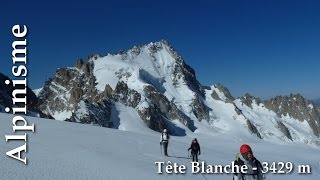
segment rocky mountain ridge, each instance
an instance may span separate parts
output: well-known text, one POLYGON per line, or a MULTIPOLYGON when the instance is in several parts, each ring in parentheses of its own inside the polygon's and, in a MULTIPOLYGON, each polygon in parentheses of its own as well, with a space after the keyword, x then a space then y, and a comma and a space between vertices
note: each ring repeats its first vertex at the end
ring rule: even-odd
POLYGON ((79 59, 74 67, 58 69, 54 77, 48 79, 39 94, 36 107, 43 113, 51 116, 57 120, 65 120, 75 122, 92 124, 101 126, 121 129, 122 120, 120 117, 124 112, 116 105, 120 103, 134 111, 145 126, 156 131, 160 131, 164 128, 168 128, 171 134, 180 135, 185 135, 187 131, 195 132, 206 129, 213 132, 225 132, 238 129, 253 134, 262 139, 271 140, 275 138, 290 142, 301 142, 309 144, 319 144, 320 126, 320 112, 318 106, 300 95, 278 96, 269 100, 263 101, 249 94, 239 98, 234 98, 226 87, 221 84, 216 84, 210 87, 203 87, 197 79, 195 71, 191 68, 168 42, 161 41, 140 46, 136 46, 126 51, 121 51, 116 54, 109 54, 105 56, 92 55, 86 60, 79 59))

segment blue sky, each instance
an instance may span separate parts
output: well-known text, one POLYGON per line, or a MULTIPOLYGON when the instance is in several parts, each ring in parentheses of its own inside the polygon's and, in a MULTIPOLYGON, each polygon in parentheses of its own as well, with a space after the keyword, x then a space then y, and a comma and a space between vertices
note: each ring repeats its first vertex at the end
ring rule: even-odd
POLYGON ((300 93, 308 99, 320 98, 320 2, 307 0, 248 0, 178 1, 173 2, 168 0, 156 1, 91 1, 86 3, 65 1, 38 2, 34 1, 20 2, 16 0, 0 2, 0 59, 1 63, 0 72, 11 75, 11 44, 14 39, 10 29, 15 24, 24 24, 28 26, 28 52, 29 84, 33 89, 43 86, 45 80, 53 76, 57 68, 74 66, 77 59, 84 58, 93 53, 105 54, 134 46, 164 39, 170 42, 189 65, 195 69, 198 80, 204 85, 211 85, 215 83, 221 83, 227 87, 235 97, 243 95, 247 92, 264 99, 280 95, 287 95, 291 93, 300 93))

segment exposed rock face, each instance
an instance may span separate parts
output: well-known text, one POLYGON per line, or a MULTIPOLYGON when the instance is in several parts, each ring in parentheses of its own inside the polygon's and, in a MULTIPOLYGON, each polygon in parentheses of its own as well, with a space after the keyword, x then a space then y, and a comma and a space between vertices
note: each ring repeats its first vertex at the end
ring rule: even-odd
POLYGON ((317 111, 319 115, 320 112, 320 104, 315 104, 316 111, 317 111))
MULTIPOLYGON (((232 102, 232 103, 234 107, 235 112, 239 115, 244 117, 246 121, 246 125, 248 129, 251 134, 255 134, 258 138, 262 139, 262 136, 257 128, 251 121, 236 104, 237 103, 232 102)), ((244 97, 240 98, 242 106, 243 106, 244 103, 247 106, 252 108, 252 104, 248 104, 251 102, 251 103, 255 103, 255 100, 256 98, 248 94, 247 93, 244 97)))
POLYGON ((96 124, 105 127, 113 127, 113 123, 114 122, 110 121, 111 115, 112 102, 108 100, 105 100, 101 102, 97 103, 91 103, 86 100, 78 104, 79 107, 75 108, 77 109, 72 115, 70 118, 66 119, 66 121, 77 122, 79 122, 89 124, 96 124), (89 113, 83 112, 81 111, 83 107, 87 109, 89 113))
POLYGON ((212 92, 211 96, 213 96, 211 97, 217 100, 221 100, 226 102, 229 103, 233 103, 233 102, 235 99, 231 94, 229 90, 221 84, 219 83, 220 84, 216 84, 215 83, 214 88, 217 88, 212 92), (218 93, 222 93, 224 97, 220 97, 218 93))
POLYGON ((290 96, 278 96, 269 100, 264 102, 265 106, 269 109, 275 112, 279 117, 284 116, 289 116, 298 120, 302 121, 306 120, 312 129, 314 134, 319 137, 320 133, 320 114, 313 102, 309 101, 304 98, 299 94, 295 95, 291 94, 290 96))
MULTIPOLYGON (((195 129, 193 124, 187 116, 177 108, 175 104, 171 100, 171 102, 162 94, 156 89, 152 86, 146 86, 144 89, 145 95, 149 102, 151 102, 151 106, 139 112, 144 115, 142 115, 142 117, 146 117, 145 114, 149 115, 151 118, 150 113, 147 112, 154 111, 159 112, 161 116, 157 118, 159 119, 163 119, 159 122, 158 120, 159 127, 165 127, 165 119, 173 120, 178 120, 187 127, 192 130, 194 130, 195 129), (150 110, 150 109, 154 109, 155 110, 150 110), (165 118, 164 120, 163 118, 164 116, 165 118)), ((148 119, 149 118, 144 118, 144 119, 148 119)))
MULTIPOLYGON (((299 139, 294 129, 292 132, 292 125, 288 125, 285 119, 290 118, 290 122, 291 124, 293 119, 296 119, 298 124, 299 120, 301 122, 306 121, 309 125, 312 131, 315 136, 319 137, 320 127, 320 119, 319 112, 314 104, 310 101, 305 99, 299 94, 295 95, 285 96, 278 96, 269 100, 263 101, 249 94, 244 95, 246 96, 240 98, 240 100, 235 107, 237 114, 242 115, 248 120, 253 121, 251 120, 259 121, 259 117, 266 119, 271 122, 264 122, 269 123, 269 127, 272 124, 279 131, 288 139, 292 141, 299 139), (244 105, 259 113, 259 114, 251 113, 244 115, 242 111, 239 107, 244 105), (274 113, 274 115, 271 114, 274 113)), ((251 133, 258 132, 259 134, 259 130, 255 131, 254 128, 249 128, 254 125, 251 121, 251 126, 248 122, 247 124, 251 133)), ((320 143, 315 140, 314 141, 315 144, 320 143)), ((270 132, 270 134, 274 134, 274 132, 270 132)))
POLYGON ((289 139, 292 141, 292 137, 289 130, 288 129, 283 123, 278 121, 278 123, 277 121, 278 127, 283 134, 289 139))
MULTIPOLYGON (((181 56, 165 41, 161 41, 144 46, 136 46, 127 51, 122 51, 113 55, 108 55, 108 57, 121 57, 118 63, 135 61, 141 57, 153 59, 155 71, 159 71, 160 76, 165 70, 172 74, 163 74, 163 77, 157 77, 148 70, 140 67, 138 72, 132 71, 130 67, 121 67, 121 65, 114 70, 114 76, 118 79, 116 85, 106 83, 103 90, 97 88, 97 79, 94 73, 95 69, 95 64, 98 59, 105 58, 98 55, 91 55, 87 61, 81 59, 77 61, 74 68, 61 68, 57 70, 55 77, 49 79, 39 94, 39 107, 44 113, 49 114, 56 119, 76 122, 96 124, 108 127, 112 126, 111 113, 111 108, 115 101, 136 109, 140 117, 146 124, 150 128, 154 130, 159 131, 164 128, 168 128, 170 132, 173 132, 171 120, 177 120, 193 131, 195 130, 193 122, 175 103, 173 99, 169 99, 164 94, 166 91, 164 85, 168 81, 172 81, 172 86, 179 88, 186 86, 194 93, 193 100, 190 104, 192 111, 199 121, 204 120, 209 120, 209 109, 203 102, 204 94, 204 90, 196 78, 194 70, 183 61, 181 56), (148 85, 138 89, 129 87, 128 83, 128 79, 138 74, 139 78, 148 85), (174 62, 162 58, 161 56, 169 56, 174 62)), ((134 67, 140 62, 135 62, 134 67)))
POLYGON ((134 108, 138 105, 141 99, 141 95, 136 91, 132 89, 129 89, 127 85, 123 81, 119 81, 117 85, 114 92, 113 96, 115 100, 121 102, 126 105, 134 108))
POLYGON ((105 90, 103 92, 103 96, 106 97, 110 98, 112 95, 113 90, 112 89, 108 83, 105 87, 105 90))
POLYGON ((255 102, 258 106, 262 101, 260 99, 253 96, 247 93, 248 94, 246 94, 242 97, 240 98, 243 103, 247 105, 247 106, 252 108, 252 104, 255 100, 255 102))
POLYGON ((251 120, 246 119, 248 120, 246 122, 250 133, 257 135, 258 138, 262 139, 261 135, 258 130, 250 121, 251 120))
POLYGON ((200 96, 196 96, 193 100, 192 107, 193 114, 196 116, 199 121, 204 120, 209 121, 209 109, 202 101, 200 96))
POLYGON ((178 117, 174 115, 178 114, 177 113, 172 111, 176 109, 172 107, 170 102, 165 96, 161 94, 152 86, 146 86, 145 88, 144 86, 144 91, 147 98, 159 109, 161 113, 165 114, 168 118, 174 119, 178 117))
POLYGON ((190 89, 203 97, 204 97, 204 90, 202 86, 198 81, 196 77, 195 71, 188 65, 185 62, 182 58, 172 46, 166 41, 162 40, 160 43, 156 43, 153 45, 157 47, 151 47, 158 50, 162 48, 168 48, 172 56, 175 60, 176 64, 175 62, 174 70, 172 75, 173 77, 174 83, 177 83, 178 80, 182 78, 183 81, 187 84, 190 89))
POLYGON ((221 99, 217 93, 216 91, 213 91, 211 95, 212 98, 216 100, 221 100, 221 99))
POLYGON ((141 118, 146 124, 148 127, 154 130, 159 131, 165 128, 170 129, 166 127, 166 122, 165 124, 166 119, 161 115, 161 113, 158 108, 150 106, 149 107, 138 110, 138 112, 141 118))
POLYGON ((84 62, 80 59, 76 64, 76 68, 67 68, 69 69, 62 68, 58 69, 54 78, 50 78, 46 83, 39 95, 39 107, 41 111, 52 116, 56 119, 85 123, 97 124, 105 127, 110 126, 111 122, 109 122, 111 114, 111 102, 110 98, 112 91, 111 87, 106 86, 106 90, 102 93, 99 93, 95 87, 95 78, 92 73, 93 71, 92 62, 84 62))
POLYGON ((135 46, 129 50, 103 56, 95 54, 89 56, 88 60, 78 60, 73 68, 61 68, 57 70, 56 75, 48 80, 39 95, 38 105, 41 111, 57 119, 83 123, 94 124, 106 127, 120 128, 121 122, 117 122, 114 117, 119 117, 129 111, 134 115, 134 121, 138 118, 148 127, 156 131, 161 131, 166 127, 171 134, 184 135, 186 127, 194 132, 197 128, 217 125, 216 130, 228 130, 237 123, 250 132, 260 138, 276 136, 282 140, 301 140, 293 128, 291 124, 285 122, 285 115, 301 121, 306 120, 312 129, 314 134, 319 137, 320 129, 319 114, 319 107, 306 100, 301 96, 291 97, 277 97, 268 101, 263 101, 249 94, 237 99, 233 97, 227 88, 220 84, 205 88, 199 83, 194 70, 186 64, 180 55, 165 40, 141 46, 135 46), (261 116, 265 122, 261 123, 261 116), (263 125, 269 123, 267 127, 263 125))

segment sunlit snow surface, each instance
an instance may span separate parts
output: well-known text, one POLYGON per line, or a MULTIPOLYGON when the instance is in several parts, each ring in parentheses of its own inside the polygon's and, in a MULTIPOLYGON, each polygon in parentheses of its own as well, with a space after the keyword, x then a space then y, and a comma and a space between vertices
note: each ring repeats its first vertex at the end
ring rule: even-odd
MULTIPOLYGON (((297 174, 297 167, 292 174, 279 175, 267 174, 267 179, 278 180, 320 180, 319 158, 320 150, 307 145, 282 142, 269 142, 258 139, 251 135, 234 129, 224 133, 208 134, 206 130, 202 131, 200 127, 196 133, 187 132, 187 136, 181 137, 172 137, 169 146, 169 157, 165 157, 160 154, 159 138, 160 134, 142 126, 136 118, 136 113, 128 111, 118 115, 121 121, 119 130, 87 125, 36 118, 26 117, 29 124, 35 123, 36 133, 27 132, 27 153, 22 154, 27 156, 28 161, 27 165, 6 156, 6 152, 24 144, 24 141, 13 141, 5 142, 5 135, 20 134, 25 132, 12 132, 12 115, 0 113, 0 133, 3 138, 0 142, 0 153, 1 163, 0 167, 1 179, 8 180, 28 179, 35 180, 44 180, 48 179, 57 180, 73 180, 86 179, 111 180, 172 179, 177 180, 211 179, 228 180, 232 179, 231 175, 212 175, 191 174, 191 166, 187 151, 193 138, 197 137, 201 146, 201 152, 200 159, 212 165, 218 164, 225 165, 230 164, 239 150, 239 146, 243 143, 250 144, 256 157, 261 161, 274 162, 292 162, 296 167, 300 164, 306 164, 312 166, 312 174, 302 175, 297 174), (186 174, 157 174, 156 161, 173 162, 187 166, 186 174), (122 121, 122 118, 131 118, 137 122, 122 121)), ((116 104, 120 108, 126 108, 116 104)))

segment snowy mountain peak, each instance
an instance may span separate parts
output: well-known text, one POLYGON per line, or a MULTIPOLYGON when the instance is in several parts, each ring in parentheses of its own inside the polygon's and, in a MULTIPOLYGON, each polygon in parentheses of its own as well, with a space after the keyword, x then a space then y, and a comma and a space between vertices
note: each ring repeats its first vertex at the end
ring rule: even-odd
POLYGON ((285 117, 287 116, 298 120, 302 122, 306 121, 308 123, 312 130, 313 134, 317 136, 318 138, 320 135, 320 115, 319 111, 315 108, 313 102, 309 100, 306 100, 302 95, 298 94, 291 94, 288 96, 278 96, 269 100, 264 102, 265 106, 269 109, 275 112, 278 116, 279 117, 285 117))
POLYGON ((196 78, 194 70, 184 62, 182 58, 172 47, 167 41, 162 40, 158 42, 153 42, 146 45, 136 46, 126 51, 122 51, 121 53, 113 55, 109 54, 105 57, 97 58, 94 62, 94 73, 97 80, 97 89, 102 92, 107 82, 104 77, 108 77, 108 84, 114 89, 118 81, 120 80, 125 82, 137 80, 157 87, 161 86, 165 83, 173 85, 176 87, 186 85, 190 89, 203 97, 204 97, 204 91, 201 85, 196 78))
POLYGON ((197 80, 195 72, 172 47, 167 41, 159 41, 140 46, 135 46, 129 50, 114 54, 109 54, 105 56, 91 55, 87 61, 81 59, 76 62, 75 67, 58 69, 54 77, 49 79, 39 94, 39 108, 45 113, 50 115, 56 119, 115 128, 120 130, 140 132, 148 128, 157 131, 167 128, 171 134, 184 135, 191 133, 219 134, 224 133, 232 134, 236 137, 242 134, 254 134, 257 138, 273 141, 301 142, 311 144, 318 144, 317 137, 320 132, 319 111, 308 102, 300 103, 298 110, 293 106, 299 102, 303 102, 302 96, 290 96, 292 100, 276 96, 275 100, 263 101, 249 94, 237 99, 232 96, 228 89, 221 84, 217 84, 205 89, 197 80))
POLYGON ((221 100, 225 102, 232 103, 235 99, 231 94, 229 90, 224 86, 222 84, 218 83, 219 84, 216 84, 212 86, 211 87, 212 90, 211 97, 217 100, 221 100))
POLYGON ((139 118, 150 128, 158 131, 166 127, 171 132, 177 134, 184 134, 184 130, 179 130, 179 128, 174 128, 171 121, 176 120, 192 131, 196 130, 193 121, 209 120, 209 109, 204 102, 204 91, 201 85, 196 78, 194 70, 186 64, 174 49, 165 41, 161 41, 141 46, 136 46, 126 51, 116 54, 109 54, 105 56, 94 55, 90 56, 87 62, 80 59, 76 63, 75 68, 59 68, 54 78, 50 78, 43 89, 39 94, 40 104, 41 109, 46 113, 60 120, 66 120, 77 122, 97 124, 110 127, 121 128, 116 117, 112 117, 112 112, 120 111, 117 107, 119 102, 135 110, 139 118))

